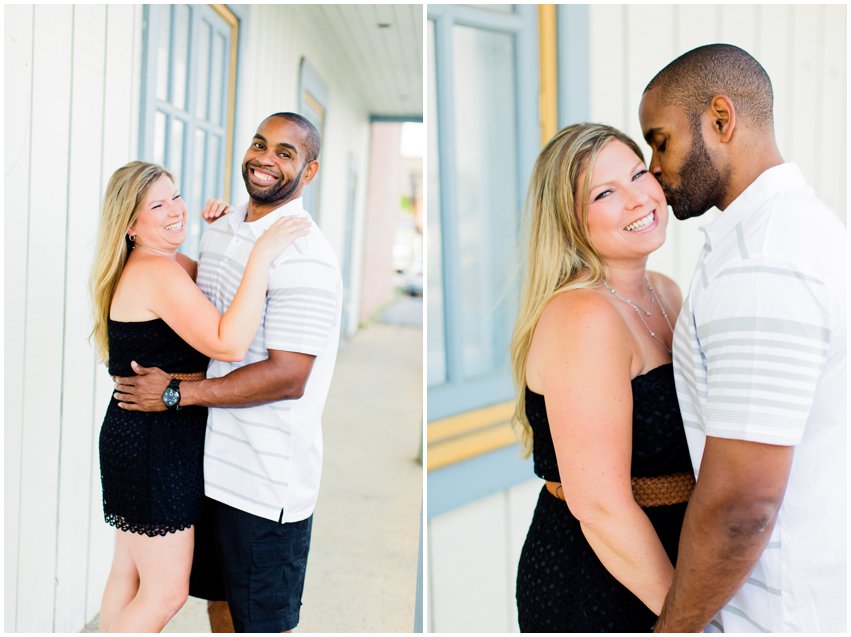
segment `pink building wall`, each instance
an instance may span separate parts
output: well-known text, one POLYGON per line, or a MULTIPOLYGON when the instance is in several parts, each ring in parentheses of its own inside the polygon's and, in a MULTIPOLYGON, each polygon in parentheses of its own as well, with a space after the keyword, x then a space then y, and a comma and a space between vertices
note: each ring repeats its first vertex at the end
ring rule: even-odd
POLYGON ((376 123, 372 125, 369 176, 364 226, 362 286, 359 321, 368 321, 380 307, 392 299, 394 295, 394 276, 393 249, 398 221, 403 179, 403 167, 400 155, 401 123, 376 123))

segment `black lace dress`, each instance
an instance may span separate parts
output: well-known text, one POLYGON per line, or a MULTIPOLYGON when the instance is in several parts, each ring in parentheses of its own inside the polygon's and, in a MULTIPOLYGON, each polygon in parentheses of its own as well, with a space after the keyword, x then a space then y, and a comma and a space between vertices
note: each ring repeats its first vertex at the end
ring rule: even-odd
MULTIPOLYGON (((540 494, 519 562, 516 594, 520 629, 524 632, 648 632, 657 617, 636 597, 606 570, 586 540, 578 521, 570 512, 565 502, 554 497, 544 487, 540 494)), ((632 477, 652 477, 688 471, 692 469, 676 395, 672 364, 665 364, 633 379, 633 438, 632 477)), ((555 453, 545 408, 544 397, 526 388, 526 411, 533 433, 534 472, 544 480, 560 482, 555 453)), ((679 537, 686 506, 682 504, 644 508, 673 564, 676 560, 679 537)))
MULTIPOLYGON (((121 530, 155 537, 187 528, 195 523, 199 515, 204 486, 203 477, 203 451, 208 409, 201 407, 188 407, 175 411, 151 412, 128 411, 120 408, 114 396, 110 401, 101 429, 99 443, 101 475, 105 520, 121 530)), ((110 320, 108 324, 109 350, 109 373, 114 376, 135 376, 129 363, 134 360, 145 367, 155 366, 172 373, 206 372, 208 358, 190 347, 161 319, 139 322, 118 322, 110 320)))

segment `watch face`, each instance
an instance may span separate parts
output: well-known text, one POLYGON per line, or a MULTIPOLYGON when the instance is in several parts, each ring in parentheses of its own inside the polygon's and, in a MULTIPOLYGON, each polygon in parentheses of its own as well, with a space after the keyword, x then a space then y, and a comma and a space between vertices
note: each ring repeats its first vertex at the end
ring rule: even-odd
POLYGON ((178 404, 180 397, 179 391, 176 390, 170 387, 169 387, 164 390, 162 398, 167 408, 171 408, 178 404))

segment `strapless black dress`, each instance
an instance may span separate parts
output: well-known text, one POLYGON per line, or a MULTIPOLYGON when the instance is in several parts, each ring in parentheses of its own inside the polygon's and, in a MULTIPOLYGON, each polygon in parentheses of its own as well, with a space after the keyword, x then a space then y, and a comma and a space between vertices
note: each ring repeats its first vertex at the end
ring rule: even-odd
MULTIPOLYGON (((203 474, 203 452, 207 415, 207 408, 190 406, 176 411, 151 412, 125 411, 112 396, 101 428, 99 446, 105 521, 121 530, 152 536, 163 535, 190 527, 199 518, 204 487, 203 474)), ((145 367, 158 367, 170 373, 190 373, 206 371, 209 359, 189 346, 161 319, 139 322, 118 322, 110 320, 108 324, 109 350, 109 373, 114 376, 133 376, 131 360, 145 367)))
MULTIPOLYGON (((657 617, 636 597, 606 570, 586 540, 578 521, 563 502, 542 488, 519 562, 516 593, 519 625, 522 632, 648 632, 657 617)), ((676 395, 672 364, 665 364, 633 379, 632 477, 650 477, 692 471, 691 463, 676 395)), ((546 414, 544 397, 526 388, 526 414, 532 428, 534 472, 544 480, 560 482, 555 452, 546 414)), ((645 507, 645 511, 672 562, 676 563, 678 543, 686 504, 645 507)))

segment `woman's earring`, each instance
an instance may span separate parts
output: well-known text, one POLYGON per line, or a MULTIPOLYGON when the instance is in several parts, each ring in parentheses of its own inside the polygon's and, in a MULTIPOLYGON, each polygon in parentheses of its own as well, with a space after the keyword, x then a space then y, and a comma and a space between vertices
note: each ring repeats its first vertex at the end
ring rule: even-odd
POLYGON ((130 242, 134 242, 135 240, 135 234, 132 234, 128 233, 127 236, 130 242))

